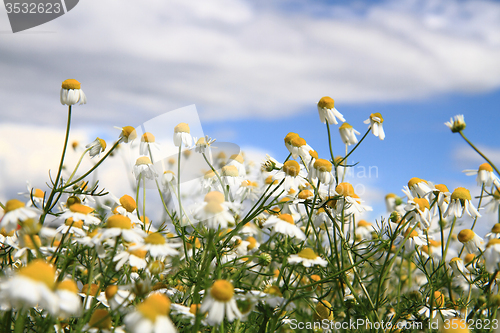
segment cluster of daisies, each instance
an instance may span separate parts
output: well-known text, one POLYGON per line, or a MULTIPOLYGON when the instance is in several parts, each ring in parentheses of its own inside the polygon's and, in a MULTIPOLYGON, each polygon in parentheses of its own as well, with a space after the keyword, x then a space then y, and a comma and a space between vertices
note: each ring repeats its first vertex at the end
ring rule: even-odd
MULTIPOLYGON (((476 175, 481 194, 479 202, 473 199, 468 189, 459 187, 450 192, 446 186, 417 178, 410 179, 401 196, 389 194, 386 199, 389 218, 371 223, 362 218, 371 210, 346 179, 347 159, 370 132, 384 140, 383 118, 378 112, 369 115, 367 132, 360 141, 355 135, 360 135, 334 106, 333 98, 323 96, 317 104, 320 120, 326 124, 328 139, 332 125, 338 125, 339 135, 346 152, 343 156, 320 156, 298 133, 288 133, 283 140, 290 156, 281 163, 269 155, 261 165, 247 161, 243 152, 227 157, 224 153, 212 154, 214 140, 208 137, 192 138, 187 122, 175 125, 173 143, 178 149, 178 159, 168 162, 165 170, 158 169, 157 153, 161 148, 153 133, 146 132, 140 137, 132 126, 121 127, 116 142, 110 147, 100 138, 87 145, 74 169, 59 169, 50 189, 44 190, 29 186, 24 198, 12 199, 2 204, 0 219, 0 318, 4 329, 65 332, 194 332, 212 330, 239 332, 288 332, 299 322, 327 331, 334 331, 337 325, 359 319, 390 322, 394 325, 411 322, 428 322, 438 318, 496 319, 496 310, 499 305, 497 273, 500 268, 500 222, 482 239, 474 231, 484 208, 497 212, 500 204, 499 181, 495 167, 488 162, 466 173, 476 175), (135 184, 129 193, 111 194, 100 190, 86 179, 103 161, 112 157, 118 146, 129 148, 135 155, 131 171, 135 184), (192 154, 200 154, 205 162, 195 187, 184 187, 181 180, 192 154), (145 185, 148 181, 155 184, 162 205, 153 209, 145 185), (81 159, 86 156, 100 159, 85 173, 79 170, 81 159)), ((61 87, 61 103, 71 108, 87 101, 78 80, 66 80, 61 87)), ((461 132, 466 127, 462 117, 446 123, 453 132, 461 132)))

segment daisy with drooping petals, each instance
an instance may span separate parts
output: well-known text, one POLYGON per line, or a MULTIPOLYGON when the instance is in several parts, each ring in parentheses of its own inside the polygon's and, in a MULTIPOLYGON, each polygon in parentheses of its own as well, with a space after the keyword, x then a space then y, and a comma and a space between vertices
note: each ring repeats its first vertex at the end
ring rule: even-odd
POLYGON ((208 311, 207 322, 211 325, 219 325, 226 317, 229 322, 235 321, 233 319, 238 319, 242 316, 237 306, 236 301, 234 298, 234 288, 231 282, 222 279, 215 281, 203 300, 200 309, 202 313, 208 311))
POLYGON ((486 246, 486 248, 483 254, 487 271, 491 274, 496 273, 494 272, 500 270, 500 239, 490 239, 486 246))
POLYGON ((479 186, 491 187, 493 184, 497 187, 500 187, 500 181, 497 176, 493 172, 493 167, 488 163, 484 163, 480 165, 478 170, 464 170, 463 172, 468 176, 477 175, 476 179, 478 187, 479 186))
POLYGON ((409 221, 412 217, 414 222, 409 225, 413 226, 416 223, 421 223, 423 228, 426 229, 430 227, 431 217, 430 206, 429 201, 425 198, 414 198, 408 200, 408 204, 406 205, 405 210, 410 213, 406 216, 409 221))
POLYGON ((354 191, 352 184, 346 182, 342 182, 337 185, 335 189, 335 194, 341 196, 336 202, 335 209, 335 213, 340 214, 344 210, 346 215, 350 215, 354 213, 359 212, 360 213, 371 209, 370 207, 361 205, 361 201, 354 191))
POLYGON ((352 145, 358 143, 358 139, 356 138, 356 134, 359 135, 361 134, 356 130, 349 124, 345 122, 339 128, 339 132, 342 140, 345 145, 352 145))
POLYGON ((70 205, 67 211, 63 213, 60 217, 65 220, 71 218, 75 221, 83 221, 86 226, 91 224, 96 225, 101 223, 101 220, 97 217, 92 214, 96 210, 93 208, 79 203, 75 203, 70 205))
POLYGON ((370 124, 371 129, 373 134, 381 140, 384 140, 385 136, 385 133, 382 125, 384 121, 384 120, 380 113, 373 113, 369 116, 371 117, 363 122, 366 124, 370 124))
POLYGON ((136 163, 133 169, 134 174, 136 178, 137 179, 139 179, 141 175, 148 179, 153 179, 158 176, 150 158, 146 156, 140 156, 136 161, 136 163))
POLYGON ((116 262, 115 270, 118 271, 122 268, 125 263, 127 263, 132 267, 138 269, 138 270, 146 268, 147 264, 146 257, 148 251, 142 246, 132 243, 128 248, 128 249, 118 253, 116 255, 113 259, 113 262, 116 262))
POLYGON ((457 115, 453 118, 450 118, 450 121, 445 123, 446 126, 450 128, 453 133, 456 133, 461 131, 465 129, 466 125, 465 121, 464 120, 464 116, 462 115, 457 115))
POLYGON ((425 180, 417 177, 413 177, 408 181, 408 185, 403 191, 410 199, 414 197, 423 197, 432 192, 433 190, 431 185, 425 180))
POLYGON ((78 294, 78 288, 74 280, 69 279, 65 279, 57 284, 55 293, 58 297, 58 305, 59 307, 58 316, 63 318, 67 318, 73 316, 79 315, 82 309, 80 296, 78 294))
POLYGON ((464 244, 465 247, 469 253, 477 253, 479 249, 482 249, 484 241, 481 237, 478 236, 475 232, 470 229, 465 229, 460 231, 457 237, 460 242, 464 244))
POLYGON ((311 159, 311 155, 310 152, 315 150, 307 144, 306 140, 300 137, 294 137, 289 141, 289 145, 287 145, 287 147, 292 155, 293 158, 296 159, 299 157, 303 160, 306 165, 308 164, 311 159))
POLYGON ((80 102, 79 105, 86 104, 87 100, 85 95, 81 88, 81 84, 77 80, 71 79, 63 81, 60 93, 60 100, 62 105, 66 105, 70 106, 80 102))
POLYGON ((89 154, 91 158, 100 155, 101 152, 105 151, 106 147, 106 142, 98 137, 93 142, 85 146, 89 150, 89 154))
POLYGON ((159 152, 161 148, 159 144, 155 142, 155 136, 149 132, 145 132, 141 137, 139 152, 141 155, 145 155, 149 156, 150 154, 153 155, 153 153, 159 152))
POLYGON ((306 237, 303 231, 298 227, 295 224, 292 216, 288 214, 281 214, 277 216, 274 215, 268 218, 268 219, 264 224, 263 222, 263 227, 268 227, 272 229, 272 233, 278 233, 295 238, 299 240, 304 240, 306 237))
POLYGON ((288 262, 291 264, 301 264, 305 267, 311 267, 315 265, 320 265, 318 266, 326 267, 328 263, 328 262, 320 257, 310 248, 303 248, 298 254, 292 255, 288 258, 288 262))
POLYGON ((290 191, 290 189, 295 189, 293 190, 298 191, 299 186, 304 186, 307 184, 307 180, 300 176, 299 174, 301 170, 299 163, 293 160, 289 160, 283 164, 281 171, 279 171, 273 176, 273 180, 277 180, 280 181, 284 179, 284 184, 285 191, 290 191))
POLYGON ((39 214, 38 210, 33 207, 26 207, 24 203, 16 199, 13 199, 6 202, 5 207, 5 212, 4 216, 0 220, 0 229, 4 229, 8 233, 17 229, 19 223, 27 220, 36 218, 39 214))
POLYGON ((184 123, 179 123, 174 129, 174 144, 176 147, 180 147, 183 143, 186 147, 190 147, 192 144, 192 138, 190 134, 190 129, 188 124, 184 123))
POLYGON ((343 116, 334 106, 334 100, 330 97, 326 96, 321 98, 317 105, 320 119, 321 122, 324 123, 328 122, 328 124, 338 124, 337 118, 343 122, 346 122, 343 116))
POLYGON ((209 138, 207 134, 205 137, 202 137, 198 139, 194 136, 193 140, 195 143, 195 151, 198 153, 204 154, 207 152, 209 162, 213 165, 213 161, 212 154, 211 145, 217 140, 215 139, 209 138))
POLYGON ((495 223, 490 232, 485 235, 485 236, 487 239, 491 239, 500 238, 500 223, 495 223))
MULTIPOLYGON (((432 313, 430 305, 425 306, 418 311, 418 314, 424 316, 428 318, 435 318, 438 313, 444 317, 455 316, 459 314, 458 311, 450 309, 445 308, 445 296, 439 291, 435 291, 433 295, 434 296, 432 302, 433 307, 432 308, 432 313)), ((430 304, 431 302, 430 298, 431 297, 427 298, 427 303, 430 304)))
POLYGON ((332 170, 332 164, 328 160, 322 159, 317 159, 309 170, 308 178, 312 181, 319 179, 320 183, 327 185, 331 185, 335 182, 335 178, 331 172, 332 170))
POLYGON ((457 187, 453 192, 451 196, 451 201, 448 208, 444 214, 444 217, 450 216, 459 218, 462 217, 464 210, 466 211, 468 215, 472 217, 472 218, 481 217, 480 213, 477 210, 473 205, 471 201, 471 196, 469 190, 462 187, 457 187))
POLYGON ((212 230, 225 229, 228 227, 228 223, 234 223, 234 218, 226 206, 219 202, 215 201, 209 201, 199 210, 196 212, 195 216, 198 220, 203 221, 207 228, 212 230))
POLYGON ((119 138, 119 142, 129 143, 130 142, 137 138, 137 133, 134 127, 130 126, 127 126, 123 127, 116 127, 114 128, 119 129, 123 132, 121 132, 119 138))

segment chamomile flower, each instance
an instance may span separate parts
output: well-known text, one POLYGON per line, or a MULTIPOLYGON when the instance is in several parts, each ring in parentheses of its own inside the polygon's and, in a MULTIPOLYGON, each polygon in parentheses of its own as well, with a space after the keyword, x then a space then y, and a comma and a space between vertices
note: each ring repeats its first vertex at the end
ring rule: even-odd
POLYGON ((106 222, 106 228, 102 228, 100 240, 102 241, 120 236, 127 242, 132 242, 137 243, 142 242, 146 234, 143 230, 132 227, 131 219, 126 216, 118 214, 116 214, 109 217, 106 222))
POLYGON ((493 169, 491 165, 487 163, 484 163, 480 165, 478 170, 464 170, 463 172, 469 176, 473 175, 477 175, 476 179, 478 187, 479 186, 491 187, 493 184, 497 187, 500 187, 500 181, 497 176, 493 173, 493 169))
POLYGON ((268 219, 263 225, 263 227, 268 227, 272 229, 272 233, 278 233, 295 238, 301 241, 306 239, 306 237, 303 231, 298 227, 295 224, 292 216, 288 214, 281 214, 277 216, 274 215, 268 218, 268 219))
POLYGON ((188 124, 184 123, 179 123, 174 129, 174 138, 173 138, 175 147, 178 147, 184 144, 184 146, 189 147, 192 145, 192 140, 193 140, 190 134, 190 129, 188 124))
POLYGON ((91 158, 100 155, 101 152, 105 151, 106 147, 106 142, 98 137, 93 141, 93 142, 85 146, 89 150, 89 154, 91 158))
POLYGON ((121 130, 121 132, 119 138, 119 142, 129 143, 130 142, 137 138, 137 133, 134 127, 130 126, 126 126, 124 127, 114 127, 117 129, 121 130))
POLYGON ((301 170, 299 163, 293 160, 289 160, 283 164, 281 171, 279 171, 273 176, 273 180, 277 180, 280 181, 284 179, 284 184, 285 191, 290 191, 290 189, 295 189, 293 190, 298 191, 299 186, 304 186, 307 184, 307 180, 306 180, 301 176, 299 174, 301 170))
POLYGON ((60 93, 60 100, 62 105, 66 105, 70 106, 75 104, 79 102, 79 105, 86 104, 87 100, 85 95, 81 88, 81 84, 77 80, 71 79, 63 81, 60 93))
POLYGON ((266 154, 266 158, 263 163, 262 162, 261 169, 262 171, 271 172, 274 170, 278 170, 282 168, 283 164, 278 162, 277 160, 270 156, 271 155, 266 154))
POLYGON ((413 197, 423 197, 432 192, 433 190, 432 186, 425 180, 417 177, 412 177, 408 182, 408 187, 403 191, 410 199, 413 197), (411 194, 410 195, 406 189, 410 189, 409 190, 411 194))
POLYGON ((317 159, 309 170, 308 178, 312 181, 319 179, 320 183, 327 185, 331 185, 336 181, 332 173, 331 174, 332 168, 332 164, 328 160, 322 159, 317 159))
POLYGON ((195 143, 195 152, 203 154, 207 153, 209 162, 213 165, 213 160, 212 156, 211 145, 217 140, 211 138, 207 136, 199 138, 194 137, 193 140, 195 143))
POLYGON ((306 140, 300 137, 294 137, 289 141, 289 145, 287 145, 287 147, 292 155, 293 158, 296 159, 300 157, 304 162, 307 165, 311 159, 311 155, 310 152, 315 150, 307 144, 306 140))
MULTIPOLYGON (((156 232, 148 235, 144 240, 144 249, 148 251, 152 257, 156 258, 159 257, 163 258, 169 256, 175 256, 179 254, 177 250, 172 247, 175 244, 168 244, 166 238, 160 233, 156 232)), ((142 248, 142 245, 136 245, 129 248, 133 250, 137 248, 142 248)))
POLYGON ((483 254, 485 261, 486 269, 489 273, 493 274, 495 271, 500 270, 500 239, 490 239, 486 246, 486 248, 483 254))
POLYGON ((74 221, 73 218, 67 218, 64 223, 56 229, 56 232, 62 234, 60 235, 64 235, 68 233, 78 237, 85 237, 87 233, 83 230, 84 226, 84 225, 83 221, 74 221))
POLYGON ((450 121, 445 123, 446 126, 450 128, 453 133, 456 133, 461 131, 465 129, 466 125, 465 121, 464 120, 464 116, 462 115, 457 115, 453 118, 450 118, 450 121))
POLYGON ((212 286, 206 294, 202 302, 200 309, 201 312, 208 312, 207 321, 210 325, 219 325, 225 318, 230 322, 231 322, 242 317, 242 316, 237 306, 234 296, 234 288, 231 282, 221 279, 215 281, 212 286))
POLYGON ((105 292, 106 301, 111 309, 114 310, 125 307, 133 301, 135 297, 133 293, 128 286, 109 285, 106 289, 105 292))
POLYGON ((228 227, 228 223, 234 223, 234 218, 226 206, 219 202, 215 201, 210 201, 205 204, 196 212, 195 216, 198 220, 202 221, 208 229, 216 230, 221 229, 225 229, 228 227))
POLYGON ((67 318, 73 316, 79 315, 81 312, 81 299, 78 294, 78 288, 74 280, 69 279, 65 279, 57 284, 55 292, 58 298, 58 304, 59 308, 58 312, 58 316, 63 318, 67 318))
POLYGON ((147 156, 151 154, 159 152, 161 148, 159 144, 155 142, 155 137, 152 133, 146 132, 141 136, 141 140, 139 150, 140 155, 145 155, 147 156))
POLYGON ((352 145, 358 143, 358 138, 357 140, 356 135, 360 135, 360 133, 356 130, 351 125, 346 122, 339 127, 340 136, 344 144, 349 145, 347 146, 352 145))
POLYGON ((148 252, 144 246, 139 245, 132 243, 127 249, 120 252, 113 258, 113 262, 116 262, 115 270, 118 271, 122 268, 125 263, 127 263, 132 267, 138 269, 144 269, 147 265, 146 256, 148 252))
POLYGON ((412 228, 408 228, 405 232, 395 243, 396 247, 400 245, 400 242, 404 241, 404 238, 408 237, 408 238, 404 244, 404 248, 406 253, 409 253, 414 251, 416 247, 427 245, 427 239, 420 229, 416 228, 412 230, 412 228))
POLYGON ((471 201, 471 196, 469 190, 462 187, 457 187, 453 192, 451 196, 451 201, 448 208, 444 214, 444 217, 450 216, 459 218, 462 217, 464 211, 473 218, 481 217, 480 213, 477 210, 473 205, 471 201))
POLYGON ((12 199, 5 203, 5 212, 4 216, 0 220, 0 229, 4 229, 8 233, 12 231, 17 229, 19 223, 27 220, 36 218, 39 214, 38 210, 32 207, 26 207, 24 203, 16 199, 12 199))
POLYGON ((489 239, 500 238, 500 223, 495 223, 490 232, 485 235, 486 238, 489 239))
POLYGON ((56 271, 54 267, 42 259, 37 259, 20 268, 10 279, 1 282, 1 297, 4 301, 9 303, 11 307, 25 307, 30 308, 38 306, 48 311, 52 314, 57 315, 59 311, 58 297, 54 291, 56 283, 56 271))
POLYGON ((326 96, 321 98, 317 105, 320 119, 321 122, 324 123, 328 122, 328 124, 338 124, 337 118, 343 122, 346 122, 343 116, 334 106, 334 100, 330 97, 326 96))
POLYGON ((415 198, 408 200, 407 206, 406 204, 405 210, 410 213, 407 215, 408 221, 412 218, 414 219, 412 225, 416 223, 421 223, 424 229, 430 228, 431 217, 430 206, 429 201, 425 198, 415 198))
POLYGON ((154 167, 149 157, 145 156, 140 156, 136 161, 136 163, 133 169, 134 174, 136 178, 137 179, 138 179, 142 176, 148 179, 153 179, 158 176, 154 167))
POLYGON ((369 116, 371 117, 363 122, 366 124, 370 124, 370 127, 373 134, 381 140, 384 140, 385 136, 384 130, 382 125, 384 121, 384 120, 380 113, 373 113, 369 116))
POLYGON ((460 231, 457 237, 460 242, 464 244, 465 248, 467 249, 469 253, 475 253, 480 249, 483 247, 484 240, 480 237, 473 231, 469 229, 465 229, 460 231))
POLYGON ((223 167, 222 166, 221 174, 220 174, 222 182, 223 182, 225 186, 229 186, 230 190, 233 191, 237 189, 241 183, 243 179, 240 175, 237 167, 233 165, 227 165, 223 167))
POLYGON ((361 201, 354 191, 353 185, 347 182, 342 182, 337 185, 335 189, 335 194, 341 196, 338 200, 335 201, 335 210, 337 214, 340 214, 343 209, 346 215, 350 215, 357 212, 360 213, 371 209, 370 207, 361 205, 361 201))
POLYGON ((292 255, 291 254, 287 261, 291 264, 301 264, 305 267, 311 267, 317 265, 324 267, 326 267, 328 263, 328 262, 320 257, 310 248, 303 248, 298 254, 292 255))
POLYGON ((65 220, 71 218, 75 221, 82 221, 86 225, 96 225, 101 223, 101 220, 97 217, 92 214, 96 210, 93 208, 82 204, 76 203, 69 206, 69 208, 59 217, 65 220))
POLYGON ((419 315, 424 316, 428 318, 435 318, 438 313, 445 317, 453 316, 458 315, 458 312, 455 310, 445 308, 445 296, 439 291, 435 291, 433 295, 434 296, 432 302, 433 307, 432 308, 432 313, 430 305, 431 301, 429 296, 427 299, 427 305, 421 308, 418 312, 419 315))

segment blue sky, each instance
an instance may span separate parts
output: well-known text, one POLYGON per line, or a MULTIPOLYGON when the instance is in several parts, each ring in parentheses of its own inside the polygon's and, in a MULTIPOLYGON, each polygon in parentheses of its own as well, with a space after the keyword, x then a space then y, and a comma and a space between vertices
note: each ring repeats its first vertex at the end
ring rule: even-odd
MULTIPOLYGON (((316 103, 323 95, 335 98, 337 108, 354 128, 363 134, 367 125, 362 123, 372 112, 380 112, 385 118, 386 139, 382 142, 370 134, 350 161, 378 168, 378 178, 362 179, 369 188, 368 203, 381 208, 384 193, 399 193, 409 179, 415 176, 446 184, 452 189, 461 185, 474 187, 474 179, 463 174, 462 169, 475 168, 483 161, 472 153, 459 136, 450 132, 444 123, 457 114, 465 114, 468 137, 500 162, 498 125, 500 98, 500 2, 487 0, 309 1, 280 1, 214 0, 201 2, 192 0, 133 2, 109 1, 104 2, 81 1, 71 12, 53 21, 22 33, 12 34, 5 11, 0 7, 0 97, 2 101, 0 129, 0 201, 24 189, 27 180, 40 187, 47 180, 47 170, 56 166, 64 129, 65 111, 58 101, 60 83, 67 78, 79 79, 88 98, 88 105, 75 107, 72 138, 87 143, 99 136, 112 141, 117 134, 113 126, 138 125, 166 112, 192 104, 196 105, 205 134, 223 141, 236 143, 257 157, 267 152, 279 159, 287 157, 282 138, 290 131, 297 132, 325 158, 327 154, 325 126, 319 122, 316 103)), ((336 154, 343 151, 336 126, 331 126, 336 154)))

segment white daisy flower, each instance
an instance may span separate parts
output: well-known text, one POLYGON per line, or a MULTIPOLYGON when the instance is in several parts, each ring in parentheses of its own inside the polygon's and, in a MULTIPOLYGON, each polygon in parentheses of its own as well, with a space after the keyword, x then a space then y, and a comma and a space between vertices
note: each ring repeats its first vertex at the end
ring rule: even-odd
POLYGON ((101 241, 120 236, 127 242, 132 242, 137 243, 142 242, 146 234, 142 229, 132 228, 132 224, 131 219, 126 216, 118 214, 116 214, 109 217, 106 222, 106 227, 101 230, 101 241))
POLYGON ((500 239, 490 239, 486 246, 486 249, 483 254, 487 271, 491 274, 496 273, 494 272, 500 270, 500 239))
POLYGON ((457 115, 453 118, 450 118, 450 121, 445 123, 446 126, 450 128, 453 133, 459 132, 465 129, 466 125, 465 121, 464 120, 464 116, 462 115, 457 115))
POLYGON ((457 187, 454 191, 451 196, 451 201, 448 208, 444 214, 444 217, 450 216, 453 217, 461 218, 464 211, 473 218, 481 217, 480 213, 477 210, 473 205, 471 201, 471 196, 469 190, 462 187, 457 187))
MULTIPOLYGON (((459 315, 459 312, 455 310, 445 308, 445 297, 440 291, 435 291, 433 299, 432 301, 433 307, 432 313, 430 309, 430 305, 427 305, 421 308, 418 312, 419 315, 424 316, 428 318, 435 318, 438 313, 444 317, 455 316, 459 315)), ((427 303, 430 304, 430 298, 427 298, 427 303)))
POLYGON ((278 233, 295 238, 301 241, 306 239, 304 232, 300 228, 296 226, 293 219, 291 215, 287 214, 281 214, 278 216, 274 215, 268 218, 268 220, 262 225, 265 227, 271 228, 273 234, 278 233))
POLYGON ((301 157, 305 164, 308 164, 311 159, 311 155, 310 152, 315 150, 307 144, 306 140, 298 136, 291 138, 286 146, 292 155, 293 160, 294 159, 301 157))
POLYGON ((365 124, 369 124, 373 134, 381 140, 384 140, 385 136, 385 135, 382 124, 383 124, 384 120, 380 113, 371 113, 370 118, 364 121, 365 124))
POLYGON ((159 144, 155 142, 155 137, 152 133, 146 132, 141 136, 141 140, 139 150, 140 155, 146 155, 144 156, 154 155, 154 153, 158 153, 161 149, 161 148, 159 144))
POLYGON ((68 218, 63 224, 56 229, 56 232, 62 235, 64 235, 67 233, 74 235, 78 237, 85 237, 86 233, 84 229, 83 231, 84 225, 83 221, 74 221, 73 218, 68 218))
POLYGON ((105 151, 106 147, 106 142, 98 137, 93 141, 93 142, 85 146, 89 150, 89 154, 91 158, 92 158, 101 154, 100 153, 105 151))
POLYGON ((148 179, 153 179, 158 176, 154 167, 149 157, 145 156, 140 156, 136 161, 136 163, 133 169, 134 174, 137 180, 139 177, 143 176, 148 179))
POLYGON ((188 147, 192 146, 192 140, 193 140, 190 134, 190 129, 188 124, 184 123, 179 123, 174 129, 174 138, 173 136, 174 144, 177 148, 183 144, 184 144, 184 146, 188 147))
POLYGON ((431 218, 432 218, 430 210, 430 206, 429 201, 425 198, 415 198, 408 200, 407 206, 406 204, 405 211, 410 212, 407 216, 408 221, 413 218, 411 225, 414 225, 416 223, 421 223, 424 230, 430 227, 431 218))
POLYGON ((408 191, 402 191, 406 193, 410 199, 413 197, 423 197, 432 192, 433 190, 432 185, 430 185, 426 180, 416 177, 412 177, 408 182, 408 187, 407 187, 411 193, 411 195, 408 194, 408 191))
POLYGON ((4 229, 8 233, 12 231, 17 229, 18 223, 23 222, 29 219, 35 219, 40 214, 37 208, 31 207, 26 207, 24 203, 16 199, 12 199, 5 203, 5 212, 4 216, 0 220, 0 229, 4 229))
POLYGON ((126 126, 124 127, 114 127, 117 129, 121 130, 121 132, 119 138, 119 142, 129 143, 130 142, 137 138, 137 133, 134 127, 130 126, 126 126))
POLYGON ((490 239, 500 238, 500 223, 495 223, 490 232, 485 235, 485 238, 490 239))
POLYGON ((291 264, 301 264, 305 267, 311 267, 317 265, 324 267, 326 267, 328 263, 328 262, 320 257, 310 248, 303 248, 298 254, 292 255, 291 254, 287 261, 291 264))
POLYGON ((71 79, 63 81, 60 93, 60 98, 61 104, 70 106, 75 104, 79 102, 79 105, 86 104, 87 100, 85 95, 81 88, 81 84, 77 80, 71 79))
MULTIPOLYGON (((111 309, 114 310, 121 308, 122 309, 126 309, 127 305, 131 304, 135 297, 133 293, 128 286, 109 285, 106 289, 105 292, 106 301, 111 309)), ((103 300, 100 301, 104 304, 103 300)))
POLYGON ((484 241, 481 237, 480 237, 473 231, 469 229, 462 229, 457 236, 458 240, 462 243, 463 243, 465 247, 469 253, 474 253, 478 252, 479 249, 482 249, 484 241))
POLYGON ((287 192, 291 189, 298 191, 299 187, 307 185, 307 180, 303 178, 303 177, 299 175, 301 170, 299 163, 293 160, 288 160, 290 161, 285 162, 283 166, 281 171, 279 171, 274 175, 272 179, 280 181, 284 179, 284 187, 287 192))
MULTIPOLYGON (((167 243, 166 238, 160 233, 156 232, 148 235, 144 240, 144 249, 148 251, 151 256, 155 258, 160 257, 175 256, 180 253, 171 246, 176 246, 179 244, 171 244, 167 243)), ((143 246, 141 245, 131 246, 130 249, 134 250, 143 246)))
POLYGON ((337 118, 343 122, 346 122, 343 116, 334 106, 334 100, 330 97, 326 96, 321 98, 317 105, 320 119, 321 122, 324 123, 328 122, 328 124, 338 124, 337 118))
POLYGON ((358 139, 356 138, 356 134, 359 135, 361 134, 356 130, 349 124, 345 122, 339 128, 340 135, 342 140, 345 145, 352 145, 358 143, 358 139))
POLYGON ((216 140, 216 139, 209 138, 207 134, 205 137, 202 137, 198 139, 194 136, 193 140, 195 143, 195 151, 202 154, 207 153, 209 162, 213 165, 213 159, 212 155, 211 146, 216 140))
POLYGON ((416 228, 413 231, 412 228, 408 228, 403 235, 400 236, 395 243, 395 245, 399 247, 400 243, 405 240, 403 239, 407 237, 409 237, 408 238, 404 244, 404 249, 406 253, 409 253, 415 251, 415 248, 421 246, 427 245, 427 239, 420 229, 416 228))
POLYGON ((216 280, 206 294, 202 302, 200 309, 201 312, 208 312, 207 321, 210 325, 219 325, 225 318, 230 322, 234 321, 234 319, 238 319, 242 316, 237 306, 236 301, 234 298, 234 288, 230 281, 220 279, 222 280, 216 280))
POLYGON ((311 168, 310 166, 308 177, 310 180, 314 182, 319 179, 320 183, 327 185, 333 185, 335 179, 332 173, 331 174, 332 168, 332 164, 328 160, 322 159, 316 159, 311 168))
POLYGON ((128 263, 131 267, 139 269, 138 270, 146 268, 147 262, 145 259, 148 251, 142 246, 138 246, 134 243, 129 246, 129 249, 117 253, 113 259, 113 262, 117 262, 115 268, 116 271, 118 271, 122 268, 125 263, 128 263))
POLYGON ((76 284, 72 279, 66 279, 61 282, 57 284, 55 293, 58 297, 58 305, 59 307, 58 316, 63 318, 67 318, 73 316, 78 316, 81 312, 82 308, 81 303, 81 299, 78 294, 78 288, 76 284))
POLYGON ((101 220, 97 217, 92 214, 96 210, 93 208, 82 204, 76 203, 70 206, 60 217, 65 220, 71 218, 75 221, 83 221, 86 226, 90 224, 95 225, 101 224, 101 220))
POLYGON ((238 171, 238 175, 241 177, 245 177, 246 175, 246 170, 242 153, 238 153, 240 154, 234 154, 231 156, 230 157, 229 162, 226 164, 229 166, 234 166, 236 167, 238 171))
POLYGON ((201 221, 203 221, 207 228, 215 230, 221 229, 225 229, 228 227, 228 223, 234 223, 234 217, 228 210, 233 206, 229 203, 225 201, 224 196, 221 192, 213 191, 208 193, 205 197, 204 202, 200 207, 195 214, 195 218, 201 221))
POLYGON ((491 165, 487 163, 484 163, 480 165, 478 170, 464 170, 463 172, 468 176, 477 175, 476 179, 478 187, 479 186, 491 187, 493 184, 497 187, 500 187, 500 181, 496 175, 494 174, 493 169, 491 165))

